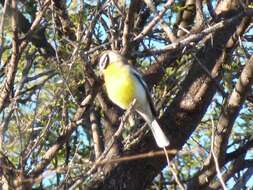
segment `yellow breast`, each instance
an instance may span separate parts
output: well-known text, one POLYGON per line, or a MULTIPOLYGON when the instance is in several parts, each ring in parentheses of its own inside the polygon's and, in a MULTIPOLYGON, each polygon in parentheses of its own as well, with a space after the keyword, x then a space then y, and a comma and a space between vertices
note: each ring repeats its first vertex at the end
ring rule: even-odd
POLYGON ((130 72, 129 67, 128 67, 124 65, 113 64, 109 64, 105 70, 104 71, 104 77, 106 89, 108 95, 111 100, 117 105, 123 109, 127 109, 128 107, 132 102, 135 97, 135 83, 133 75, 130 72))

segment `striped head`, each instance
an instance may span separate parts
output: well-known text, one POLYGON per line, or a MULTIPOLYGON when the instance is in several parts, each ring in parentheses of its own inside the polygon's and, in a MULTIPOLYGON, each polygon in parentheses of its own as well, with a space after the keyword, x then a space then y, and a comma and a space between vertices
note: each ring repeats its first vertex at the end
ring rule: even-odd
POLYGON ((118 53, 119 52, 109 50, 108 51, 104 51, 101 55, 99 59, 99 67, 100 71, 102 71, 106 69, 108 65, 113 63, 114 64, 125 64, 125 60, 126 61, 123 56, 118 53))

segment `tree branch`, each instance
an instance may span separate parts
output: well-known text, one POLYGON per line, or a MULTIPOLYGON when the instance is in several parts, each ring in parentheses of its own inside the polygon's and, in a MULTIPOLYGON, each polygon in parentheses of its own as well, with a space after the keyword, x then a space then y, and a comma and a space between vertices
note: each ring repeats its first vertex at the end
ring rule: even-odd
POLYGON ((126 17, 124 21, 123 35, 122 38, 122 45, 123 47, 121 51, 122 55, 127 55, 129 52, 129 45, 131 44, 129 40, 131 36, 131 33, 134 27, 134 22, 135 14, 137 10, 138 6, 139 8, 140 1, 136 0, 132 0, 130 4, 129 9, 128 9, 126 17))
POLYGON ((14 3, 12 3, 13 14, 12 15, 12 35, 13 33, 12 42, 12 54, 11 59, 6 68, 6 78, 1 87, 0 102, 0 113, 2 112, 6 104, 9 100, 8 100, 12 89, 16 74, 19 57, 19 45, 18 34, 17 17, 16 2, 14 3))
POLYGON ((76 36, 74 31, 73 28, 74 26, 70 19, 68 15, 68 13, 66 9, 66 2, 62 0, 58 1, 54 0, 52 2, 53 4, 51 5, 55 7, 56 14, 55 16, 57 19, 57 23, 56 23, 58 27, 60 34, 62 33, 63 34, 69 38, 70 40, 74 41, 76 40, 76 36))
MULTIPOLYGON (((31 41, 33 45, 42 50, 42 52, 45 52, 45 55, 51 57, 55 55, 54 49, 48 42, 45 35, 45 28, 43 27, 34 32, 29 39, 30 43, 31 41)), ((26 17, 24 17, 22 13, 17 10, 17 26, 19 30, 25 34, 28 32, 32 25, 26 17)), ((7 12, 11 15, 13 11, 9 6, 7 9, 7 12)), ((0 2, 3 6, 5 1, 5 0, 0 0, 0 2)))
MULTIPOLYGON (((215 134, 214 147, 214 151, 213 151, 219 162, 220 167, 224 166, 225 160, 225 154, 229 136, 231 132, 234 122, 238 114, 250 88, 253 82, 253 55, 244 68, 234 90, 227 101, 220 115, 215 134)), ((208 165, 204 166, 204 168, 194 177, 189 185, 189 188, 201 188, 206 186, 210 183, 210 179, 215 175, 215 170, 212 160, 208 165)))
POLYGON ((166 12, 169 7, 174 1, 175 0, 168 0, 166 4, 164 5, 163 10, 156 15, 156 17, 154 17, 154 19, 148 24, 144 28, 133 40, 133 41, 137 41, 141 40, 144 36, 148 34, 150 31, 159 21, 166 12))
POLYGON ((82 118, 83 114, 88 110, 88 108, 94 99, 98 91, 100 86, 99 82, 95 79, 95 75, 88 64, 90 64, 85 62, 84 61, 84 66, 87 70, 86 74, 92 79, 94 79, 94 82, 92 90, 89 93, 83 100, 79 106, 75 114, 74 115, 73 119, 68 125, 63 128, 61 135, 57 138, 55 142, 47 151, 44 155, 42 161, 36 165, 32 172, 31 172, 30 176, 34 177, 38 177, 43 171, 55 156, 60 149, 69 138, 76 128, 77 128, 78 124, 82 118))

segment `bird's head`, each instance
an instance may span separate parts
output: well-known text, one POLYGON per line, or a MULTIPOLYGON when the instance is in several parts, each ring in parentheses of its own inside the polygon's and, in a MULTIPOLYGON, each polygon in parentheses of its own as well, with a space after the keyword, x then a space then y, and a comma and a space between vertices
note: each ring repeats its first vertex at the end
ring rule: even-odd
POLYGON ((99 60, 99 67, 100 71, 102 71, 106 69, 109 64, 124 64, 125 60, 122 55, 121 56, 118 52, 109 50, 110 51, 105 51, 102 53, 101 54, 99 60))

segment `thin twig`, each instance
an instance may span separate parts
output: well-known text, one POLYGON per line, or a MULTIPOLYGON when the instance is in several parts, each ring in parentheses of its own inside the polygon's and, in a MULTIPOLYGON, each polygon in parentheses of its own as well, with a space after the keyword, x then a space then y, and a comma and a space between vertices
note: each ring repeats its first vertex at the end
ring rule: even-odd
POLYGON ((76 158, 79 148, 81 144, 81 141, 77 144, 76 149, 73 156, 68 165, 67 170, 64 176, 65 176, 60 186, 59 186, 60 188, 64 186, 67 181, 70 177, 69 178, 70 174, 69 174, 71 169, 73 168, 74 164, 74 162, 73 164, 75 158, 76 158))
POLYGON ((122 43, 123 47, 121 51, 122 54, 125 55, 128 53, 129 49, 129 45, 130 41, 129 42, 130 34, 131 30, 133 29, 134 19, 134 15, 136 4, 137 3, 139 2, 135 0, 136 1, 131 1, 130 4, 126 17, 124 21, 123 33, 122 38, 122 43))
POLYGON ((118 129, 112 137, 108 144, 106 148, 100 156, 96 161, 92 167, 87 171, 85 175, 74 183, 69 189, 69 190, 73 190, 77 188, 86 178, 86 177, 91 175, 97 168, 99 165, 99 164, 106 156, 117 139, 119 138, 123 131, 125 123, 126 123, 127 119, 131 112, 135 104, 136 100, 134 99, 130 106, 125 113, 123 117, 119 127, 118 129))
POLYGON ((141 32, 141 33, 137 35, 134 39, 134 41, 137 41, 141 39, 150 32, 155 25, 156 25, 166 12, 169 7, 174 1, 175 0, 168 0, 166 4, 164 6, 162 11, 158 13, 156 17, 154 17, 154 19, 149 23, 147 25, 141 32))
MULTIPOLYGON (((158 151, 152 151, 135 155, 126 156, 118 158, 113 158, 109 160, 102 160, 99 162, 97 162, 98 166, 113 164, 130 161, 145 159, 149 158, 153 158, 157 157, 164 156, 164 150, 160 150, 158 151)), ((39 176, 35 178, 24 179, 23 181, 25 182, 38 183, 44 179, 48 177, 53 174, 57 173, 61 173, 66 175, 66 173, 70 168, 69 166, 60 166, 60 167, 52 169, 49 168, 43 173, 39 176)), ((181 156, 182 155, 195 154, 193 153, 197 150, 192 149, 188 151, 189 150, 183 150, 179 151, 176 149, 169 149, 171 150, 166 150, 166 153, 169 155, 176 155, 176 154, 181 156)), ((87 162, 86 160, 83 162, 88 164, 84 166, 90 166, 96 164, 92 162, 87 162)), ((71 168, 72 169, 80 168, 80 166, 71 166, 71 168)), ((22 170, 16 169, 16 170, 17 172, 22 170)), ((5 154, 1 152, 0 150, 0 154, 5 154)))
MULTIPOLYGON (((173 34, 171 29, 164 20, 162 17, 159 21, 160 25, 162 29, 165 33, 168 39, 172 42, 174 42, 176 40, 176 36, 173 34)), ((160 13, 157 13, 157 11, 152 0, 144 0, 144 1, 151 11, 157 16, 160 13)))
POLYGON ((52 120, 53 114, 50 114, 48 119, 47 123, 43 129, 41 133, 37 138, 33 144, 33 146, 32 144, 30 148, 28 145, 29 149, 28 148, 26 153, 25 151, 24 160, 27 160, 38 145, 40 145, 43 140, 43 139, 48 133, 46 132, 48 132, 50 127, 52 126, 50 125, 52 120))
POLYGON ((200 32, 192 34, 183 39, 179 41, 174 42, 164 47, 159 49, 155 48, 151 48, 145 55, 149 54, 154 55, 154 54, 158 54, 166 52, 180 48, 184 47, 188 45, 192 42, 196 42, 200 40, 205 36, 216 31, 225 27, 226 26, 230 25, 234 22, 246 15, 250 15, 249 16, 253 14, 253 11, 249 10, 245 12, 235 16, 229 19, 220 21, 212 26, 207 28, 200 32))
MULTIPOLYGON (((78 104, 69 86, 68 81, 69 74, 70 72, 68 72, 67 77, 65 77, 64 72, 61 66, 61 61, 59 57, 58 50, 58 46, 56 40, 57 31, 56 28, 56 20, 55 16, 57 13, 55 11, 54 6, 54 2, 52 1, 51 3, 52 17, 53 32, 53 36, 55 47, 56 62, 56 66, 60 74, 61 79, 62 78, 64 86, 66 87, 66 89, 70 96, 72 100, 76 105, 78 104)), ((70 64, 70 66, 69 71, 71 71, 72 64, 70 64)), ((73 59, 73 63, 75 60, 76 59, 73 59)))
POLYGON ((210 118, 211 117, 212 126, 212 130, 211 145, 211 151, 214 161, 217 174, 217 176, 221 184, 223 189, 226 190, 227 190, 224 180, 223 180, 221 172, 219 166, 218 160, 215 154, 214 149, 214 144, 215 128, 213 116, 211 114, 210 118))
POLYGON ((94 99, 96 94, 97 94, 98 89, 95 85, 94 87, 94 90, 87 95, 83 100, 79 106, 74 116, 72 121, 67 125, 61 133, 61 134, 57 139, 53 145, 47 150, 43 156, 42 160, 34 167, 33 171, 31 171, 31 176, 35 176, 36 177, 40 175, 50 162, 63 145, 63 144, 70 136, 76 128, 81 119, 83 115, 87 110, 87 108, 94 99))
POLYGON ((168 153, 165 147, 163 147, 163 150, 166 157, 168 168, 172 173, 172 174, 174 177, 176 182, 180 188, 182 190, 184 190, 185 189, 178 176, 177 173, 171 165, 170 162, 169 158, 168 153))
POLYGON ((22 39, 24 43, 22 43, 20 49, 25 48, 22 46, 26 46, 26 45, 28 42, 27 38, 28 39, 30 39, 33 33, 36 29, 38 25, 39 25, 44 14, 48 7, 49 7, 50 3, 51 0, 46 0, 41 8, 41 10, 37 12, 36 16, 28 32, 26 33, 24 38, 22 39))
POLYGON ((101 155, 97 160, 98 161, 100 161, 105 158, 107 154, 111 148, 112 146, 122 133, 124 128, 125 122, 126 124, 127 119, 131 112, 135 104, 136 100, 135 99, 124 115, 121 122, 119 127, 118 129, 112 137, 103 153, 101 155))

